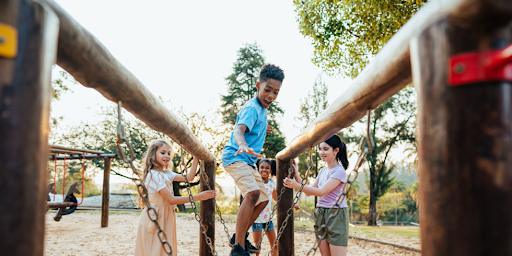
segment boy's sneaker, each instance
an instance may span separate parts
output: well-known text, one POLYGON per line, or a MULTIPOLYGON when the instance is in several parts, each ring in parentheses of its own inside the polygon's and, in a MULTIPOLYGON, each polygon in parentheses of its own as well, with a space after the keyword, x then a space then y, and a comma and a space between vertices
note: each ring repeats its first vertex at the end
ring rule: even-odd
POLYGON ((245 251, 239 244, 234 244, 232 247, 232 249, 229 256, 250 256, 249 252, 245 251))
MULTIPOLYGON (((260 249, 252 245, 248 239, 247 240, 249 233, 247 232, 245 236, 245 246, 246 250, 250 252, 251 253, 259 253, 260 251, 260 249)), ((229 246, 232 247, 234 246, 236 237, 236 234, 234 233, 230 240, 230 242, 229 246)))

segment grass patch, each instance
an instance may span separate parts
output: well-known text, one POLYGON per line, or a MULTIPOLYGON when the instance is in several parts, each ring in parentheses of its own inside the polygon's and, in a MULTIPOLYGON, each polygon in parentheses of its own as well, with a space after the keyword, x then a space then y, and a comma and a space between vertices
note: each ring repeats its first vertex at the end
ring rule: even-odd
POLYGON ((359 230, 365 234, 371 237, 375 237, 375 234, 382 233, 394 234, 409 237, 415 238, 419 238, 420 236, 420 229, 417 227, 391 227, 385 226, 381 227, 365 226, 355 226, 357 227, 352 227, 349 229, 354 229, 359 230))

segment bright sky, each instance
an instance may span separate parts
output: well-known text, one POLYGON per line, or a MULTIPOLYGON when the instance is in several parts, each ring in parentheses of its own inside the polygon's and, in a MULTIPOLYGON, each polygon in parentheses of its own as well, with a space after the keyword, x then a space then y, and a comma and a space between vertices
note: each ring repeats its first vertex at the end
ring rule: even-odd
MULTIPOLYGON (((294 126, 299 110, 299 99, 307 95, 321 70, 311 63, 313 48, 309 39, 304 38, 299 31, 292 1, 148 1, 120 1, 76 0, 70 1, 56 0, 62 7, 84 27, 92 33, 126 67, 155 95, 163 98, 164 102, 170 101, 173 107, 183 107, 187 112, 194 111, 205 114, 209 111, 219 109, 221 94, 225 94, 227 89, 225 78, 231 74, 238 49, 246 43, 257 43, 263 50, 266 61, 280 66, 284 71, 286 76, 278 100, 285 113, 281 123, 281 128, 289 142, 301 131, 294 126)), ((96 90, 74 85, 72 93, 68 93, 53 105, 53 116, 64 116, 61 128, 81 122, 95 122, 101 107, 115 104, 103 98, 96 90)), ((329 89, 329 98, 330 103, 341 94, 350 84, 350 79, 332 78, 322 75, 329 89)))

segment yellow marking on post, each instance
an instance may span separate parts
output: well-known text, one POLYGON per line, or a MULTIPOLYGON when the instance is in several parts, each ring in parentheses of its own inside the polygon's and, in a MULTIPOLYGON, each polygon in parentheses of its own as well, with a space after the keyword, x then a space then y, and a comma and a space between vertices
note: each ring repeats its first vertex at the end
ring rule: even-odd
POLYGON ((16 29, 12 26, 5 24, 0 24, 0 57, 11 58, 13 58, 17 56, 18 48, 18 34, 16 29))

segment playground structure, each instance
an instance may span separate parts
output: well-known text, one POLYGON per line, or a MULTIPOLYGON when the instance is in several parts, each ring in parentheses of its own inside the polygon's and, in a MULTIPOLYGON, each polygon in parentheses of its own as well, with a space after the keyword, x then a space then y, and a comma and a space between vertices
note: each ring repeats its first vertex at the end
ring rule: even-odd
MULTIPOLYGON (((116 154, 106 154, 101 151, 71 148, 53 145, 49 145, 49 155, 48 160, 51 161, 63 160, 64 161, 74 159, 82 159, 84 165, 86 159, 103 159, 104 163, 103 174, 102 200, 101 215, 101 227, 108 227, 109 201, 109 181, 110 175, 111 159, 117 157, 116 154)), ((54 218, 55 221, 59 221, 62 215, 69 214, 64 212, 66 208, 71 212, 71 209, 65 207, 74 207, 73 211, 77 208, 77 203, 72 200, 74 192, 79 192, 76 188, 77 185, 75 181, 68 189, 64 197, 63 202, 47 202, 47 208, 58 208, 57 212, 54 218)), ((55 194, 55 182, 49 185, 47 193, 52 192, 55 194)), ((82 173, 82 201, 84 196, 83 185, 85 166, 83 166, 84 169, 82 173)), ((63 183, 63 194, 65 189, 65 183, 63 183)), ((64 164, 64 176, 66 171, 64 164)))
MULTIPOLYGON (((511 87, 512 43, 512 4, 506 0, 433 0, 424 6, 384 47, 354 82, 350 89, 343 94, 277 156, 278 167, 277 190, 281 191, 282 181, 288 172, 290 160, 361 118, 414 80, 419 96, 419 138, 421 223, 422 255, 512 255, 512 114, 511 87)), ((0 245, 8 255, 42 255, 43 251, 48 123, 51 66, 57 63, 85 86, 96 89, 112 102, 122 101, 125 108, 152 128, 169 136, 202 161, 209 182, 201 181, 201 190, 214 186, 215 172, 215 158, 182 121, 171 113, 87 31, 51 0, 37 1, 8 0, 0 2, 0 179, 0 194, 13 196, 3 198, 0 204, 0 245)), ((210 200, 201 202, 201 222, 207 228, 206 235, 214 242, 214 202, 210 200)), ((294 255, 293 238, 293 221, 292 217, 282 232, 278 247, 279 255, 294 255)), ((286 188, 278 205, 278 230, 292 205, 293 191, 286 188)), ((200 255, 212 255, 203 235, 199 237, 200 255)))

